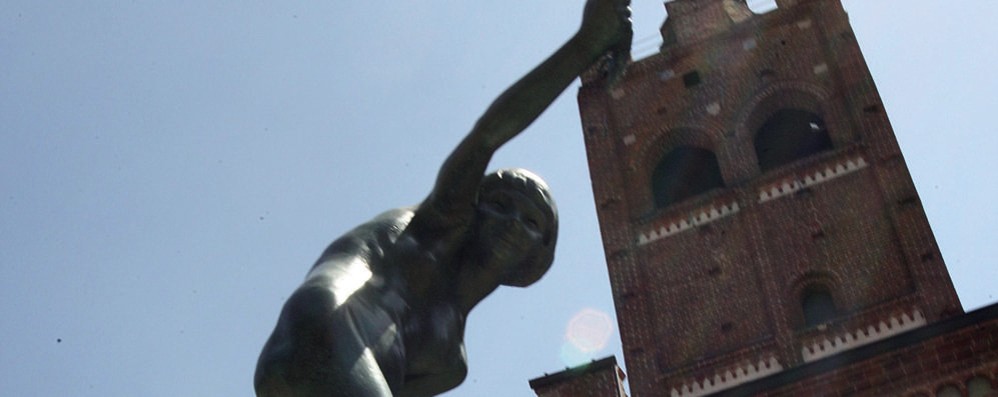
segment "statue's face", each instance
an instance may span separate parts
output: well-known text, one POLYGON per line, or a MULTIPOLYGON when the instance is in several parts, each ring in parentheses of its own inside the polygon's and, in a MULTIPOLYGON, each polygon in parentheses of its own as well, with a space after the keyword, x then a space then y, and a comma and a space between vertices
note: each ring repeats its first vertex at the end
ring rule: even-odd
POLYGON ((501 257, 493 259, 508 259, 517 263, 527 255, 532 253, 544 244, 544 238, 552 224, 548 214, 541 206, 546 204, 536 202, 526 195, 512 189, 496 189, 480 193, 478 211, 480 218, 479 243, 491 248, 492 254, 501 257))

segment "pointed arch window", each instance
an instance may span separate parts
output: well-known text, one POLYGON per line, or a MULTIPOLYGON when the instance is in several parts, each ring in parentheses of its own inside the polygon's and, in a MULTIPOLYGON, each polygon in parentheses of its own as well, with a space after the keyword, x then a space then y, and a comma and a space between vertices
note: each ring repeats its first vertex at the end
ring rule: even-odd
POLYGON ((788 163, 825 151, 834 149, 824 121, 821 117, 811 112, 798 109, 781 109, 769 117, 756 132, 754 143, 760 169, 764 172, 788 163))
POLYGON ((723 188, 724 184, 719 165, 715 154, 709 150, 688 146, 680 146, 671 151, 660 159, 653 172, 651 184, 655 205, 658 209, 665 207, 716 188, 723 188))

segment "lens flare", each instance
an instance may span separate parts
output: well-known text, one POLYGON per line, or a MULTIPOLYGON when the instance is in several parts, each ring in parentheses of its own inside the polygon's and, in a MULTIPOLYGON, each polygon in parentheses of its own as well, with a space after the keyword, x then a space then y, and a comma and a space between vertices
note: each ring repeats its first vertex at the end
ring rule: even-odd
POLYGON ((561 350, 562 361, 567 365, 574 365, 583 363, 592 358, 592 354, 605 348, 613 331, 613 324, 609 314, 595 309, 587 308, 582 310, 570 319, 566 328, 565 341, 561 350))

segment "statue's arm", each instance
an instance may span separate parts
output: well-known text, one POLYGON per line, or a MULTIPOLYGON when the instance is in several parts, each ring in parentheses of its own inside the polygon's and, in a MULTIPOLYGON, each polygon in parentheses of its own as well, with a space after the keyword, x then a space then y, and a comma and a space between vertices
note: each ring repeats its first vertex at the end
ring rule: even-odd
POLYGON ((470 132, 444 162, 432 192, 419 210, 435 212, 445 217, 471 216, 472 205, 479 183, 494 152, 501 146, 521 132, 537 118, 577 76, 608 52, 620 53, 621 48, 629 49, 631 34, 629 18, 628 0, 588 0, 582 25, 577 33, 552 55, 501 94, 478 120, 470 132))

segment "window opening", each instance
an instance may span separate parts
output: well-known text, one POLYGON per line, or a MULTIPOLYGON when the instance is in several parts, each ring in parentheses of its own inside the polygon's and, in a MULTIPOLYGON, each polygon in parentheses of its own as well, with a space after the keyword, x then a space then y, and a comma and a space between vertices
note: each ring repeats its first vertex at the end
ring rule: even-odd
POLYGON ((881 104, 877 103, 864 107, 863 109, 865 113, 869 113, 874 114, 882 112, 883 109, 881 104))
POLYGON ((757 131, 754 142, 760 168, 764 172, 790 162, 810 156, 833 148, 824 120, 819 116, 813 113, 797 109, 782 109, 770 116, 757 131))
POLYGON ((825 287, 816 286, 807 289, 803 295, 802 306, 806 327, 811 327, 824 324, 835 318, 837 313, 833 299, 829 291, 825 287))
POLYGON ((701 78, 698 71, 693 71, 683 75, 683 80, 685 87, 690 88, 699 85, 701 82, 701 78))
POLYGON ((992 386, 989 380, 982 376, 976 376, 967 382, 968 397, 982 397, 991 396, 996 390, 992 386))
POLYGON ((710 150, 686 146, 681 146, 671 151, 661 159, 654 169, 651 183, 655 206, 661 208, 716 188, 724 187, 722 176, 716 157, 710 150))

